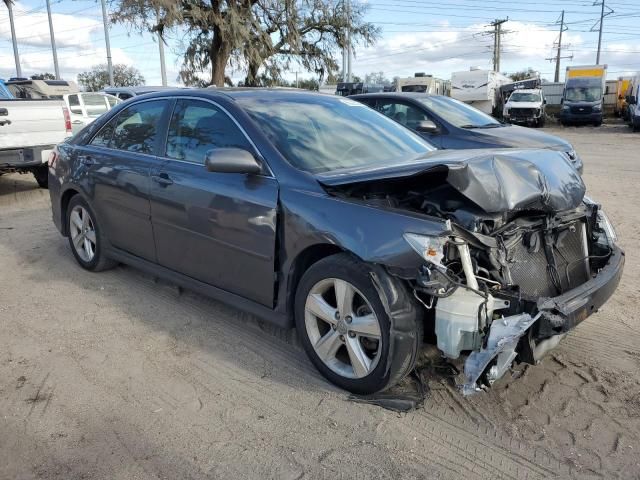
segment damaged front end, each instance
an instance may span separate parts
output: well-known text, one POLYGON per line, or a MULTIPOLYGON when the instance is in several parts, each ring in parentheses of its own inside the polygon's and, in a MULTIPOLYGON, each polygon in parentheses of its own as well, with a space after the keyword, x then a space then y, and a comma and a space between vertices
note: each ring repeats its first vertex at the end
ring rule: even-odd
POLYGON ((455 359, 465 357, 463 394, 471 394, 501 378, 516 361, 535 364, 573 328, 600 307, 611 295, 619 283, 624 263, 624 252, 617 246, 614 230, 600 206, 584 196, 585 187, 578 173, 566 162, 561 162, 555 151, 514 151, 502 154, 484 152, 470 159, 456 160, 460 152, 440 154, 429 166, 401 175, 378 174, 349 182, 326 179, 327 187, 335 194, 392 210, 411 210, 447 221, 448 232, 439 238, 405 232, 404 239, 423 259, 415 277, 405 279, 411 286, 416 297, 433 316, 437 346, 445 357, 455 359))

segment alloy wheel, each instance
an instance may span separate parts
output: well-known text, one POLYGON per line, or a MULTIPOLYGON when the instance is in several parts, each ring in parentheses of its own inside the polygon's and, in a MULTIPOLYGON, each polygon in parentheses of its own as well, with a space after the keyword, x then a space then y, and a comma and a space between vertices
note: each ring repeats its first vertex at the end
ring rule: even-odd
POLYGON ((85 262, 91 262, 95 256, 96 250, 96 233, 93 221, 87 209, 77 204, 72 210, 69 217, 69 222, 70 234, 74 248, 79 257, 85 262))
POLYGON ((379 321, 366 297, 350 283, 341 279, 330 278, 319 281, 310 291, 305 302, 305 325, 308 337, 315 352, 322 362, 334 372, 344 377, 356 379, 365 377, 377 367, 382 351, 382 337, 379 321))

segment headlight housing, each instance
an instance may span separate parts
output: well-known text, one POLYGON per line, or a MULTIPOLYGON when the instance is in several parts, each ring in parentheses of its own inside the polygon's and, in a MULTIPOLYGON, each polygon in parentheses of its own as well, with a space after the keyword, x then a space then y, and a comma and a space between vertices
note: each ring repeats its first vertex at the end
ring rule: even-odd
POLYGON ((598 112, 602 110, 602 105, 600 104, 596 105, 593 106, 593 111, 594 111, 598 112))
POLYGON ((568 111, 570 110, 570 106, 568 105, 563 105, 562 108, 563 111, 568 111))
POLYGON ((437 237, 411 233, 405 233, 403 236, 405 240, 424 260, 439 267, 444 268, 442 262, 445 256, 445 246, 447 242, 447 237, 437 237))
POLYGON ((599 225, 605 233, 607 237, 611 243, 616 243, 618 238, 614 228, 608 217, 605 212, 601 209, 599 209, 597 215, 597 220, 599 225))

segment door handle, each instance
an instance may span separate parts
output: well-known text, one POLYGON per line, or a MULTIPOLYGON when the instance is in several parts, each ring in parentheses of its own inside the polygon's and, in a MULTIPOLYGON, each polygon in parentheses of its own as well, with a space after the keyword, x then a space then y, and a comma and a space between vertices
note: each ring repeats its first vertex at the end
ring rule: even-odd
POLYGON ((166 173, 162 173, 157 175, 152 175, 151 178, 152 180, 162 186, 168 186, 174 183, 172 179, 166 173))
POLYGON ((78 158, 79 162, 84 165, 87 166, 95 165, 96 162, 91 156, 81 155, 78 158))
POLYGON ((72 124, 82 124, 83 122, 79 120, 74 120, 76 121, 72 121, 72 124))

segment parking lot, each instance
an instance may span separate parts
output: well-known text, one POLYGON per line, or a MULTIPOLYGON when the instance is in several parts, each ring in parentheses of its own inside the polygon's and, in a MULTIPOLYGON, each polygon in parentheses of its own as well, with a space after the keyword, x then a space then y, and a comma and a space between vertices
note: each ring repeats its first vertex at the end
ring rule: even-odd
POLYGON ((583 158, 588 195, 601 202, 616 228, 627 257, 623 281, 611 300, 565 339, 540 365, 520 371, 519 378, 503 380, 490 391, 465 399, 447 379, 433 374, 424 408, 404 415, 349 401, 347 394, 326 382, 307 360, 292 331, 277 330, 237 310, 176 287, 125 266, 96 275, 81 269, 51 221, 48 191, 39 189, 32 176, 13 174, 0 177, 0 409, 0 479, 265 478, 514 478, 640 478, 640 265, 636 252, 640 250, 640 137, 624 125, 614 124, 597 127, 544 129, 571 141, 583 158))

